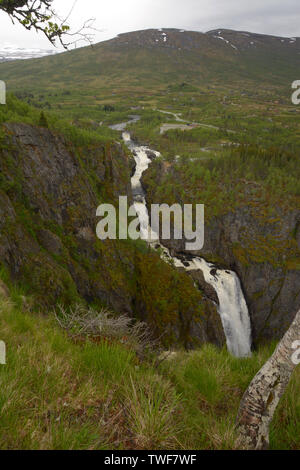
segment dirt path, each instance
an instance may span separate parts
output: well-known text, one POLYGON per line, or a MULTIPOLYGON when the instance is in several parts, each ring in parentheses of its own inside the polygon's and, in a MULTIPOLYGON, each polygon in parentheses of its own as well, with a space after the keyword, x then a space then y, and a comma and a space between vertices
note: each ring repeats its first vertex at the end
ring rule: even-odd
MULTIPOLYGON (((185 120, 179 117, 182 114, 156 109, 154 109, 154 110, 164 114, 167 114, 175 117, 175 120, 182 123, 183 124, 170 124, 166 123, 162 124, 162 125, 160 129, 160 134, 163 134, 169 130, 174 129, 186 130, 190 130, 196 127, 201 127, 218 130, 221 128, 216 126, 202 123, 198 123, 185 120)), ((235 131, 231 130, 227 130, 228 133, 236 133, 235 131)))

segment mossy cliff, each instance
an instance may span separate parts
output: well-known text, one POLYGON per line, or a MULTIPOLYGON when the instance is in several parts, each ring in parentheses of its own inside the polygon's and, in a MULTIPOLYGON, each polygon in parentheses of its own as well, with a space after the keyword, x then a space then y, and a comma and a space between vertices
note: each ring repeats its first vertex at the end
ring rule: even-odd
POLYGON ((101 241, 96 238, 96 208, 103 202, 117 204, 119 195, 127 195, 131 199, 130 177, 131 157, 118 142, 90 142, 84 145, 53 130, 30 124, 8 122, 3 124, 1 133, 0 166, 0 263, 10 274, 12 279, 24 286, 28 293, 34 293, 39 304, 52 307, 60 303, 70 305, 79 302, 107 305, 117 313, 127 313, 133 317, 145 319, 151 326, 156 335, 163 335, 162 340, 166 345, 181 344, 190 347, 209 341, 223 346, 224 338, 219 318, 215 310, 195 288, 191 279, 184 273, 177 272, 173 267, 166 264, 142 242, 101 241))

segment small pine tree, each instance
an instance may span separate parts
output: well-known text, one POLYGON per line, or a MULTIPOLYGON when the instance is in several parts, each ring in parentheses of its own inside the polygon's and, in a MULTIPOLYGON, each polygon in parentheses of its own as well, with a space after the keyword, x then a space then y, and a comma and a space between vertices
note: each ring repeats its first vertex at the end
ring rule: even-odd
POLYGON ((42 111, 40 115, 39 121, 39 125, 40 127, 49 128, 48 122, 46 117, 43 111, 42 111))

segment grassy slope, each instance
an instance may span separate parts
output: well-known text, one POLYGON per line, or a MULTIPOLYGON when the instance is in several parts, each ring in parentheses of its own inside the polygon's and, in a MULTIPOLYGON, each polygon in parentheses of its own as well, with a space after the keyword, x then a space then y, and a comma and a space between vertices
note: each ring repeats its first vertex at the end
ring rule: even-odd
MULTIPOLYGON (((118 343, 108 343, 103 341, 96 345, 88 342, 76 344, 60 329, 51 316, 45 317, 44 312, 28 312, 30 299, 24 298, 19 290, 11 286, 12 298, 0 297, 0 339, 7 343, 7 366, 0 366, 0 449, 7 449, 231 449, 235 448, 234 420, 243 392, 252 378, 271 353, 273 347, 264 348, 254 354, 251 359, 239 360, 232 357, 224 350, 220 351, 211 346, 206 346, 197 352, 187 353, 180 352, 157 368, 150 361, 140 362, 133 351, 118 343)), ((297 449, 300 445, 300 403, 299 396, 300 374, 297 370, 278 409, 271 429, 271 449, 297 449)))

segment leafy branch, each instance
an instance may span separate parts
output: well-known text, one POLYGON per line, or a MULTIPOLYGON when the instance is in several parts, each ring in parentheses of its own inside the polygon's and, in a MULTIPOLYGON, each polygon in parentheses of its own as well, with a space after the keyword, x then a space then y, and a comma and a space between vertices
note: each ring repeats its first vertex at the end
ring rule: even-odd
POLYGON ((72 32, 68 22, 78 0, 75 0, 69 14, 64 18, 60 18, 54 10, 52 6, 54 0, 0 0, 0 9, 9 15, 13 23, 18 22, 28 30, 35 30, 38 32, 42 32, 53 45, 61 44, 66 50, 72 45, 76 45, 81 41, 92 43, 95 35, 90 33, 97 30, 93 27, 95 19, 86 20, 79 30, 72 32))

